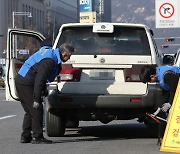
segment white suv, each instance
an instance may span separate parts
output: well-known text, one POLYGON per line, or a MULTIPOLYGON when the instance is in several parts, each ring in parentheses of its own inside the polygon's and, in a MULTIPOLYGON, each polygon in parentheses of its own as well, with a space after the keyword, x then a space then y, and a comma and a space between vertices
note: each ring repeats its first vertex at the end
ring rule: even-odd
POLYGON ((77 127, 80 121, 93 121, 98 120, 103 123, 107 123, 113 120, 122 120, 138 118, 141 121, 147 123, 146 118, 146 112, 152 112, 161 100, 161 90, 158 84, 154 83, 144 84, 139 80, 139 75, 141 68, 145 65, 151 65, 156 66, 162 64, 162 54, 158 51, 154 40, 152 31, 147 26, 139 24, 106 23, 88 23, 84 24, 78 23, 73 24, 65 24, 61 26, 53 47, 54 49, 65 42, 70 43, 76 50, 75 54, 71 56, 70 60, 62 65, 62 69, 60 73, 60 80, 48 84, 49 94, 46 105, 46 130, 48 136, 61 136, 65 134, 66 121, 72 121, 77 127))
POLYGON ((152 65, 156 66, 162 64, 162 54, 158 52, 150 29, 144 25, 134 24, 106 23, 97 23, 93 24, 66 24, 61 27, 55 43, 54 48, 65 42, 72 44, 77 51, 68 62, 62 65, 62 70, 60 73, 61 81, 57 85, 57 89, 53 88, 53 85, 50 85, 49 89, 55 89, 49 95, 48 101, 49 103, 47 115, 47 132, 49 136, 63 136, 65 124, 64 119, 74 121, 77 125, 79 121, 90 121, 98 120, 103 123, 107 123, 115 119, 129 119, 138 118, 143 121, 145 120, 146 112, 150 112, 160 103, 161 91, 158 84, 144 84, 140 82, 139 75, 141 68, 145 65, 152 65))

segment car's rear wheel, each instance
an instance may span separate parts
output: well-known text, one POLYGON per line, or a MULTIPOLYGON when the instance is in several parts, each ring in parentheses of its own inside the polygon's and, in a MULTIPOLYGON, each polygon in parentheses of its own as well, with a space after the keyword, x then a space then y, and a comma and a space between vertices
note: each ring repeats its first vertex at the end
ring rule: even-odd
POLYGON ((63 116, 59 116, 55 114, 53 114, 50 112, 46 112, 46 132, 49 137, 59 137, 64 136, 65 132, 65 118, 63 116))

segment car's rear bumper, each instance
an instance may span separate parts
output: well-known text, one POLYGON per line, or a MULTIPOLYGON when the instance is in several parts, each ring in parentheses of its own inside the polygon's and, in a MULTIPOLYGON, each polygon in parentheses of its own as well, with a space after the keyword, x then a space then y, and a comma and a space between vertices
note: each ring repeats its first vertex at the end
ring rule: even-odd
POLYGON ((114 94, 116 95, 103 95, 97 94, 99 95, 93 94, 62 94, 57 91, 58 90, 53 90, 50 94, 48 98, 49 103, 50 107, 55 108, 65 108, 69 109, 78 108, 133 108, 149 108, 158 106, 158 103, 161 103, 161 90, 157 87, 159 86, 151 86, 151 84, 148 88, 148 93, 145 95, 126 95, 118 94, 120 95, 114 94), (141 102, 134 102, 130 101, 134 98, 141 99, 141 102))

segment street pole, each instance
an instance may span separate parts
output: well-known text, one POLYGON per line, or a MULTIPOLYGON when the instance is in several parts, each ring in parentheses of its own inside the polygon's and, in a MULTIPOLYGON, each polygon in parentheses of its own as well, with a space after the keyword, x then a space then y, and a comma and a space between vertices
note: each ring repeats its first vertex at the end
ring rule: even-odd
MULTIPOLYGON (((0 49, 2 49, 2 46, 1 48, 2 44, 2 37, 5 35, 1 34, 0 35, 0 41, 1 45, 0 43, 0 49)), ((3 52, 1 50, 1 55, 0 55, 2 59, 2 54, 3 52)))
POLYGON ((53 27, 53 41, 55 38, 55 29, 56 19, 55 12, 54 14, 53 27))
MULTIPOLYGON (((15 36, 13 34, 12 38, 13 36, 12 41, 13 41, 12 45, 14 46, 12 46, 13 50, 12 54, 13 58, 15 57, 14 52, 15 54, 15 36)), ((15 28, 14 14, 15 12, 13 10, 12 20, 13 26, 11 27, 15 28)), ((16 58, 17 58, 17 57, 16 56, 16 58)))
POLYGON ((13 12, 13 19, 12 17, 13 28, 15 28, 14 17, 15 12, 13 12))

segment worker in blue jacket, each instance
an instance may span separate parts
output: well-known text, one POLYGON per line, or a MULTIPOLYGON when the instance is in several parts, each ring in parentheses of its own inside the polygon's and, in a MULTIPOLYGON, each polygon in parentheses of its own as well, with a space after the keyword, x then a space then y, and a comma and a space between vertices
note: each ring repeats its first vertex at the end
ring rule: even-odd
MULTIPOLYGON (((151 66, 144 66, 141 70, 140 76, 139 76, 141 81, 144 83, 151 82, 149 83, 158 82, 160 83, 160 87, 162 88, 166 98, 165 98, 163 103, 162 106, 158 107, 158 109, 152 114, 150 114, 154 117, 159 116, 157 117, 162 117, 162 119, 167 119, 167 116, 170 108, 173 102, 173 100, 176 90, 179 79, 180 71, 180 67, 174 66, 160 66, 155 68, 151 66)), ((161 144, 165 129, 167 123, 161 122, 159 126, 159 130, 158 139, 159 144, 161 144)))
POLYGON ((40 48, 40 50, 35 53, 27 59, 19 71, 15 79, 15 82, 18 95, 21 102, 21 104, 25 112, 23 123, 23 131, 21 135, 21 139, 20 142, 23 143, 30 143, 34 144, 47 143, 52 143, 52 141, 50 140, 45 139, 43 135, 43 127, 42 123, 43 117, 43 111, 42 98, 41 100, 42 95, 46 89, 46 83, 47 81, 52 82, 59 73, 61 69, 61 63, 67 61, 73 53, 74 52, 74 48, 68 44, 64 43, 58 48, 54 50, 52 47, 48 46, 44 46, 40 48))

